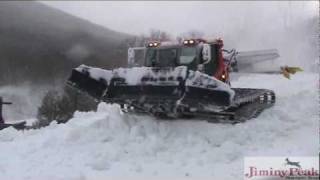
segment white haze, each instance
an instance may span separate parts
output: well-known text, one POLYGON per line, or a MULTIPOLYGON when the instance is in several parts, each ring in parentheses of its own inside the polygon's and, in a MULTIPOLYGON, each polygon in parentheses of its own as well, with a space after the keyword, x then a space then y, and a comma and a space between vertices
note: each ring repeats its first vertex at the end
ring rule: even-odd
POLYGON ((124 32, 137 35, 150 33, 150 29, 160 29, 168 32, 174 36, 190 31, 200 31, 205 33, 207 37, 222 37, 225 41, 226 48, 235 48, 239 50, 251 50, 269 48, 275 48, 279 49, 281 57, 278 64, 285 65, 300 66, 306 70, 316 71, 315 67, 318 55, 317 51, 318 7, 319 3, 316 1, 273 2, 261 1, 257 2, 249 1, 243 1, 239 2, 235 1, 222 2, 216 1, 195 2, 189 1, 185 2, 181 1, 168 2, 164 1, 143 2, 139 1, 122 1, 118 2, 110 1, 46 1, 44 3, 67 12, 117 31, 124 32))
MULTIPOLYGON (((238 2, 234 1, 224 2, 213 1, 197 2, 188 1, 170 2, 161 1, 145 2, 134 1, 129 2, 123 1, 118 2, 106 1, 48 1, 43 3, 62 10, 114 30, 137 35, 149 33, 150 29, 160 29, 168 32, 174 36, 193 30, 200 31, 206 34, 207 37, 222 37, 225 41, 226 48, 235 48, 239 50, 249 50, 269 48, 275 48, 279 49, 281 57, 279 60, 280 64, 286 64, 294 66, 300 66, 306 70, 316 70, 316 63, 318 56, 317 38, 318 24, 318 1, 300 2, 238 2)), ((34 117, 46 87, 39 89, 26 85, 19 87, 2 87, 0 90, 0 96, 4 96, 7 100, 15 102, 13 106, 8 107, 4 107, 4 115, 7 120, 16 120, 24 118, 34 117)), ((85 57, 91 52, 82 50, 86 48, 78 45, 68 51, 68 55, 76 59, 85 57)))
POLYGON ((74 61, 80 61, 86 58, 91 54, 90 50, 86 47, 85 46, 85 45, 80 44, 76 44, 74 45, 68 50, 66 54, 68 58, 69 58, 74 61))
POLYGON ((36 117, 38 106, 39 108, 42 98, 47 91, 53 87, 45 86, 34 86, 30 84, 27 83, 22 85, 16 86, 2 86, 0 89, 0 96, 3 97, 3 100, 8 102, 12 102, 14 104, 10 105, 4 105, 3 108, 3 114, 5 121, 12 121, 24 119, 32 118, 36 117))

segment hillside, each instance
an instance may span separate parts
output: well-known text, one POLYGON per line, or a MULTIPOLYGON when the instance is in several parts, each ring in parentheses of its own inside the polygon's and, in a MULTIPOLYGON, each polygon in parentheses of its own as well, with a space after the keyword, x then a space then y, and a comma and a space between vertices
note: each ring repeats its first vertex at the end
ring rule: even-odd
POLYGON ((71 68, 83 63, 105 67, 111 67, 124 65, 126 61, 126 54, 127 48, 124 42, 125 38, 130 38, 130 35, 125 34, 113 31, 68 14, 56 9, 49 7, 38 2, 24 1, 26 2, 10 2, 4 1, 0 3, 0 85, 9 84, 17 84, 27 81, 36 83, 51 82, 58 80, 64 80, 68 75, 71 68))

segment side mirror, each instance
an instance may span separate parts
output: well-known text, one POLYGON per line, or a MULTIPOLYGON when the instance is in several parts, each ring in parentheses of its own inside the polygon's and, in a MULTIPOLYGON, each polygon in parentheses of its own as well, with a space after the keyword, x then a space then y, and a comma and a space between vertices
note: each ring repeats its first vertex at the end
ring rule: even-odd
POLYGON ((129 48, 128 51, 128 66, 131 67, 134 65, 135 61, 135 53, 133 48, 129 48))
POLYGON ((203 55, 204 64, 208 63, 211 59, 211 49, 210 44, 203 44, 202 57, 203 55))

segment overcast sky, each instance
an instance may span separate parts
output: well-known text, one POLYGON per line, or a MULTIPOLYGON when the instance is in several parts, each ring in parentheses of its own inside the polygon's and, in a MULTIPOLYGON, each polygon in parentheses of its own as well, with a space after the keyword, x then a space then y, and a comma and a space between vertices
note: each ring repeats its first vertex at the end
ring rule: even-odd
POLYGON ((198 1, 194 2, 190 1, 176 1, 172 2, 160 1, 117 1, 119 2, 111 1, 41 1, 44 3, 80 17, 84 18, 96 23, 118 31, 134 34, 148 33, 152 28, 165 30, 175 35, 190 30, 197 30, 202 31, 209 35, 219 33, 224 33, 226 25, 232 28, 243 25, 249 20, 253 23, 257 24, 269 22, 277 23, 276 26, 283 25, 288 25, 286 21, 293 21, 300 18, 309 17, 316 14, 317 10, 316 1, 312 2, 251 2, 240 2, 230 1, 226 2, 212 1, 198 1))
POLYGON ((317 43, 318 9, 319 1, 295 1, 291 2, 281 1, 275 1, 271 2, 267 1, 239 1, 201 1, 117 1, 46 1, 48 2, 40 1, 46 4, 95 23, 117 31, 138 35, 143 34, 148 34, 151 29, 159 29, 170 33, 173 37, 189 31, 196 30, 205 33, 206 37, 214 38, 219 37, 224 39, 226 48, 235 48, 238 50, 253 50, 271 48, 277 48, 280 52, 280 61, 286 64, 295 65, 307 68, 313 67, 318 57, 317 43))

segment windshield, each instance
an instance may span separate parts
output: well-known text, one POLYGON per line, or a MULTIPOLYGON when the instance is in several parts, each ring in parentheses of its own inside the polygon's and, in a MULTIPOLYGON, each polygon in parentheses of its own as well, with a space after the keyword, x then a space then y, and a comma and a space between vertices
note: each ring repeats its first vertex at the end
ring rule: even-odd
POLYGON ((148 49, 146 53, 146 66, 155 66, 156 64, 156 49, 148 49))
POLYGON ((174 67, 176 66, 177 58, 177 49, 148 49, 146 53, 146 64, 147 66, 166 67, 174 67))
POLYGON ((185 47, 181 49, 180 62, 178 63, 182 65, 185 64, 189 64, 195 59, 196 55, 196 48, 194 47, 185 47))

